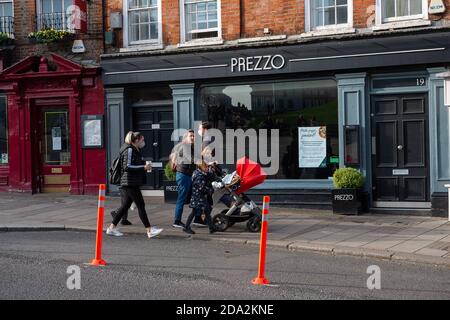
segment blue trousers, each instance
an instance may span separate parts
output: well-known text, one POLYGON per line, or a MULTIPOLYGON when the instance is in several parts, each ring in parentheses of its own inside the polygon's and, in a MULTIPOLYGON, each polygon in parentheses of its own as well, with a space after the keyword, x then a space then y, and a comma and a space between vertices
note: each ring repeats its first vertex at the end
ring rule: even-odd
POLYGON ((185 174, 177 171, 176 176, 176 180, 178 188, 178 196, 176 204, 175 213, 175 221, 181 221, 184 206, 186 202, 186 199, 192 186, 192 180, 191 176, 185 174))

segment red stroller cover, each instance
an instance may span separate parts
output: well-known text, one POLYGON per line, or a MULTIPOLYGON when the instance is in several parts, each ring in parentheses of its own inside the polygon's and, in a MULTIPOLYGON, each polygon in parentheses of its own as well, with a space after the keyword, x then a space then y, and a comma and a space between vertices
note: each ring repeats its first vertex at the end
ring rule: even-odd
POLYGON ((260 184, 265 181, 267 175, 261 167, 261 165, 253 161, 246 157, 243 157, 237 161, 236 167, 236 171, 239 176, 241 180, 239 189, 235 191, 238 194, 242 193, 250 189, 255 186, 260 184))

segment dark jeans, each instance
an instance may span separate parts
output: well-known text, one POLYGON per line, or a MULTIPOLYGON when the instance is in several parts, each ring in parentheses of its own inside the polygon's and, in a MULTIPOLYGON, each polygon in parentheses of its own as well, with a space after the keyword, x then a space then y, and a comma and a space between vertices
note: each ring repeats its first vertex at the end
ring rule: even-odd
POLYGON ((145 227, 145 228, 149 228, 151 226, 145 209, 145 205, 143 197, 141 191, 139 187, 120 187, 121 200, 122 198, 121 207, 117 211, 112 223, 113 225, 117 226, 121 219, 123 219, 124 215, 127 214, 128 210, 133 202, 135 203, 138 210, 139 216, 141 220, 145 227))
POLYGON ((209 206, 204 210, 196 208, 193 208, 191 213, 188 218, 186 222, 186 229, 189 229, 193 219, 199 217, 201 217, 201 214, 204 213, 205 215, 205 222, 208 226, 210 230, 213 230, 212 220, 211 217, 212 207, 209 206))
POLYGON ((175 222, 181 221, 184 206, 186 202, 186 199, 192 186, 192 177, 183 173, 177 171, 176 176, 176 180, 178 188, 178 194, 175 211, 175 222))

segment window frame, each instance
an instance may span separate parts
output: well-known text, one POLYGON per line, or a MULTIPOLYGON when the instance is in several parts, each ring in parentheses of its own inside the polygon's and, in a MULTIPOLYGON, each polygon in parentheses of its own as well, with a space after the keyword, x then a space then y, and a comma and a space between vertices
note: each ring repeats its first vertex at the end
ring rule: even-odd
POLYGON ((383 17, 382 2, 386 0, 376 0, 376 25, 381 25, 399 22, 411 21, 416 20, 428 20, 428 1, 426 0, 421 0, 422 2, 422 14, 405 16, 386 18, 383 17))
MULTIPOLYGON (((123 47, 128 48, 137 46, 148 45, 153 45, 158 46, 162 44, 162 0, 157 0, 158 22, 157 24, 158 28, 158 35, 157 39, 142 40, 136 41, 131 41, 129 35, 130 30, 129 21, 129 12, 135 10, 129 10, 128 7, 129 0, 123 0, 123 10, 124 14, 123 17, 124 21, 123 36, 123 47)), ((135 9, 138 10, 140 9, 135 9)), ((150 26, 150 21, 149 24, 150 26)))
MULTIPOLYGON (((0 99, 4 99, 5 101, 5 118, 6 124, 5 128, 6 140, 6 149, 7 159, 7 163, 0 163, 0 168, 9 166, 9 137, 8 114, 8 96, 4 95, 0 95, 0 99)), ((1 153, 0 156, 1 158, 1 153)))
MULTIPOLYGON (((187 39, 186 34, 186 14, 185 10, 186 0, 179 0, 180 12, 180 43, 183 44, 200 43, 198 44, 213 42, 222 41, 222 32, 221 9, 221 0, 214 0, 217 1, 217 28, 200 29, 204 32, 212 32, 217 31, 217 37, 206 38, 190 40, 185 40, 187 39)), ((199 0, 199 2, 204 1, 209 1, 207 0, 199 0)), ((188 0, 191 1, 193 0, 188 0)))
MULTIPOLYGON (((47 13, 45 12, 43 12, 43 0, 36 0, 36 14, 38 15, 42 15, 47 13)), ((75 29, 68 28, 67 25, 66 17, 64 14, 63 19, 63 25, 66 27, 63 29, 56 29, 55 27, 55 30, 64 30, 71 33, 75 33, 75 29)), ((36 24, 36 27, 38 31, 43 29, 42 25, 40 25, 39 18, 36 24)), ((66 13, 66 11, 62 12, 57 12, 53 11, 53 2, 56 0, 52 0, 52 12, 50 12, 47 14, 54 13, 66 13)), ((70 0, 61 0, 59 1, 64 2, 68 1, 70 0)))
MULTIPOLYGON (((11 3, 12 9, 12 13, 11 17, 14 17, 14 0, 0 0, 0 3, 11 3)), ((0 16, 5 17, 7 16, 4 15, 0 15, 0 16)))
POLYGON ((312 6, 312 0, 305 0, 305 32, 321 31, 330 30, 339 30, 344 29, 353 28, 353 0, 347 0, 347 23, 329 25, 314 27, 312 24, 313 19, 311 14, 312 6))

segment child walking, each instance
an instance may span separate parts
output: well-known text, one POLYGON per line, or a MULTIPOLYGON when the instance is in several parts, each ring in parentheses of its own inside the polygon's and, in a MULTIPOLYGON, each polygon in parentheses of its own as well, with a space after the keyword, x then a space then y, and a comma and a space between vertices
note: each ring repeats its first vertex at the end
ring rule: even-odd
POLYGON ((189 206, 193 209, 187 220, 186 225, 183 231, 190 234, 195 234, 195 233, 190 226, 194 217, 199 216, 203 213, 205 214, 205 221, 209 228, 210 233, 214 233, 215 229, 212 223, 211 216, 212 208, 210 203, 208 199, 212 194, 214 190, 211 184, 212 179, 210 177, 211 174, 209 170, 209 166, 203 161, 197 165, 197 169, 193 172, 192 179, 192 194, 191 201, 189 206))

